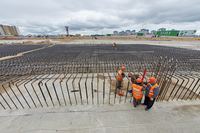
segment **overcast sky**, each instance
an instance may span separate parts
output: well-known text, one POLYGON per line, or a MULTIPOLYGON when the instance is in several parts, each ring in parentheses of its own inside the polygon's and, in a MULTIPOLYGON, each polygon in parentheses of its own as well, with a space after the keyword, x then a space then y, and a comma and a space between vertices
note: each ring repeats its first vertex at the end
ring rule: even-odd
POLYGON ((17 25, 19 28, 22 34, 60 34, 65 33, 64 26, 67 25, 70 27, 70 33, 74 34, 78 33, 85 34, 89 34, 100 33, 98 34, 112 33, 113 30, 121 30, 134 29, 138 30, 142 28, 147 28, 151 30, 157 29, 161 27, 165 27, 169 29, 175 28, 176 29, 197 29, 200 34, 200 0, 0 0, 0 24, 4 24, 17 25))

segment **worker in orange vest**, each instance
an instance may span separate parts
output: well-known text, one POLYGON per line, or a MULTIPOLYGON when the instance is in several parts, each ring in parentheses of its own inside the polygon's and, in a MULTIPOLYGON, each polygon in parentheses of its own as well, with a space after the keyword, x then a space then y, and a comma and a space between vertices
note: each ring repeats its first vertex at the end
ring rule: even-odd
POLYGON ((148 83, 145 90, 146 91, 145 94, 145 98, 144 105, 146 105, 145 111, 146 109, 146 111, 150 109, 153 105, 159 93, 159 85, 157 83, 157 79, 154 77, 150 77, 148 81, 148 83))
POLYGON ((116 91, 119 96, 124 96, 124 93, 122 89, 121 90, 123 79, 125 76, 124 72, 126 69, 125 65, 122 65, 120 69, 118 71, 116 77, 116 91))
POLYGON ((112 49, 117 49, 117 46, 115 42, 114 42, 112 46, 114 48, 112 49))
POLYGON ((141 78, 137 78, 136 81, 136 83, 133 83, 132 86, 132 90, 128 92, 132 93, 133 99, 133 103, 134 107, 135 107, 140 104, 143 97, 143 91, 144 91, 142 83, 142 79, 141 78))
POLYGON ((141 77, 137 74, 134 74, 130 72, 129 71, 128 76, 130 79, 133 85, 133 83, 136 83, 136 79, 141 77))

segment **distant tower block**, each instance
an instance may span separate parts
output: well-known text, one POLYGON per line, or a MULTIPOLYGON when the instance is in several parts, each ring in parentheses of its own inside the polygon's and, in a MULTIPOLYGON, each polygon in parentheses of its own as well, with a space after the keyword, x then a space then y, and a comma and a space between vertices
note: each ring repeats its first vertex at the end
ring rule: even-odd
POLYGON ((69 27, 67 26, 65 26, 66 31, 67 35, 68 37, 69 35, 69 27))

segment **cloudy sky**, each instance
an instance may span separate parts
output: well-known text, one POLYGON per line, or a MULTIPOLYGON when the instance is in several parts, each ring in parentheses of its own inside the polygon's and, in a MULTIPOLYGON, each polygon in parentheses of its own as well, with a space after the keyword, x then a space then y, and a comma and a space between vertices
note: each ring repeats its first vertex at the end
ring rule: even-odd
POLYGON ((0 0, 0 24, 17 25, 19 28, 22 34, 60 34, 65 33, 64 26, 67 25, 70 27, 70 33, 74 34, 78 33, 85 34, 92 34, 97 33, 101 34, 112 33, 113 30, 121 30, 134 29, 138 30, 142 28, 148 28, 151 30, 157 29, 161 27, 165 27, 169 29, 173 29, 173 28, 182 30, 185 29, 197 29, 200 35, 200 0, 0 0))

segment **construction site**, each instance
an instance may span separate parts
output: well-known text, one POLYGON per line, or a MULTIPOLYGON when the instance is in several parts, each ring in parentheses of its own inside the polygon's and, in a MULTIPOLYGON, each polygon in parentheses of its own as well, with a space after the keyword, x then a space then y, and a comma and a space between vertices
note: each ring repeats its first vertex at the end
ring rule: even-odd
MULTIPOLYGON (((145 128, 159 123, 152 123, 149 125, 143 121, 137 122, 139 116, 154 115, 154 113, 159 116, 154 118, 159 121, 163 121, 159 125, 166 124, 171 127, 170 130, 164 127, 163 132, 187 132, 190 130, 196 133, 200 131, 199 125, 200 121, 199 115, 200 111, 199 105, 200 97, 200 58, 200 54, 199 50, 194 50, 196 45, 192 45, 193 48, 188 48, 181 45, 177 46, 167 45, 157 41, 151 43, 134 41, 133 43, 123 40, 117 42, 116 47, 113 47, 111 41, 93 40, 88 41, 82 40, 78 40, 59 43, 55 41, 47 44, 0 44, 0 105, 2 124, 1 129, 5 132, 11 132, 15 131, 22 132, 109 132, 127 132, 138 131, 142 128, 144 132, 154 132, 152 127, 150 131, 145 128), (135 110, 130 102, 132 97, 128 92, 131 88, 131 80, 128 74, 138 75, 142 75, 145 69, 147 73, 143 81, 147 81, 149 77, 154 76, 158 79, 158 83, 160 88, 159 94, 156 100, 155 107, 149 112, 145 112, 142 106, 135 110), (125 93, 124 97, 116 94, 116 75, 118 70, 122 64, 126 66, 125 77, 122 84, 122 89, 125 93), (38 125, 38 120, 45 121, 54 121, 47 125, 38 125), (133 121, 136 125, 140 124, 141 128, 136 128, 130 125, 123 126, 133 121), (175 127, 167 122, 171 120, 179 125, 175 127), (32 126, 21 126, 27 122, 32 123, 32 126), (188 124, 194 124, 193 129, 190 129, 188 124), (57 125, 57 121, 63 121, 63 124, 57 125), (19 119, 18 123, 12 121, 19 119), (186 119, 186 122, 179 119, 186 119), (60 120, 55 120, 57 116, 60 120), (7 118, 10 122, 5 122, 7 118), (97 116, 97 122, 94 120, 97 116), (11 125, 13 127, 8 129, 11 125), (79 119, 80 121, 74 120, 79 119)), ((161 132, 162 127, 155 126, 156 132, 161 132)))

